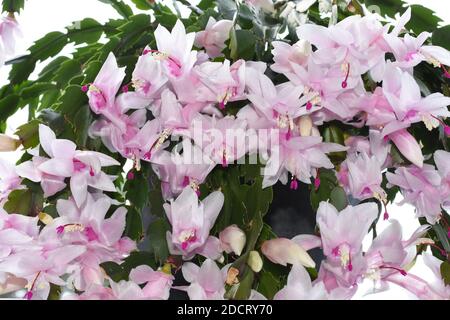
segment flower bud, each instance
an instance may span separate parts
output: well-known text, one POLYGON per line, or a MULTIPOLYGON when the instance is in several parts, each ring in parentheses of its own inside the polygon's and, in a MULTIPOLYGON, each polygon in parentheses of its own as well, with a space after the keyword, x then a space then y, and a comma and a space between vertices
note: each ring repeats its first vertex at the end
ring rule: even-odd
POLYGON ((21 141, 19 139, 13 138, 9 136, 4 134, 0 134, 0 152, 5 152, 18 150, 16 149, 21 145, 21 141))
POLYGON ((304 137, 306 136, 310 136, 312 131, 313 123, 311 118, 309 115, 305 115, 300 117, 298 123, 300 135, 304 137))
POLYGON ((417 166, 421 168, 423 165, 424 158, 422 153, 421 148, 416 139, 407 131, 407 130, 403 129, 389 135, 389 137, 396 146, 403 156, 417 166))
POLYGON ((253 271, 257 273, 260 272, 263 266, 263 262, 261 257, 259 253, 256 251, 250 251, 247 263, 253 271))
POLYGON ((311 268, 315 267, 315 263, 306 251, 302 247, 291 240, 284 238, 278 238, 265 241, 262 245, 261 249, 263 254, 271 261, 278 264, 285 266, 288 264, 295 265, 302 265, 306 267, 311 268))
POLYGON ((233 252, 239 256, 244 248, 246 241, 246 236, 244 232, 240 228, 235 225, 231 225, 226 228, 221 232, 220 231, 219 237, 222 249, 227 253, 233 252))

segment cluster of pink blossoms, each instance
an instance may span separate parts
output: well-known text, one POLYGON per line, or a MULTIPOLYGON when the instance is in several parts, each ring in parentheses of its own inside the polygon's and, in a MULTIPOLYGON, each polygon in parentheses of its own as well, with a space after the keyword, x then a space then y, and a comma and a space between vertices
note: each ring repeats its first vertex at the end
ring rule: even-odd
MULTIPOLYGON (((218 238, 209 234, 226 200, 221 191, 215 191, 199 202, 199 187, 216 165, 226 167, 247 155, 266 154, 263 188, 279 182, 298 188, 298 181, 320 187, 319 169, 334 169, 328 153, 346 152, 347 157, 336 172, 338 181, 355 202, 374 198, 386 204, 386 193, 381 186, 383 170, 396 169, 386 174, 390 186, 400 186, 405 201, 414 205, 419 215, 433 225, 450 206, 450 153, 438 150, 432 155, 423 155, 420 144, 407 130, 412 124, 423 122, 429 130, 441 130, 450 135, 450 129, 443 121, 449 114, 450 99, 439 93, 423 96, 412 74, 413 68, 424 61, 442 69, 445 77, 449 77, 450 53, 443 48, 423 45, 430 35, 424 32, 416 38, 401 33, 410 17, 410 9, 391 28, 384 26, 373 16, 353 16, 327 28, 306 23, 297 29, 299 41, 292 45, 279 41, 273 42, 273 71, 284 75, 289 81, 277 85, 266 75, 267 65, 261 62, 239 60, 233 63, 220 57, 232 25, 231 21, 210 19, 205 31, 187 34, 183 25, 179 20, 171 32, 159 25, 155 32, 156 48, 145 48, 138 60, 130 83, 124 85, 125 69, 119 67, 111 52, 94 82, 82 87, 88 96, 91 109, 98 117, 89 130, 91 138, 99 137, 109 150, 133 161, 135 170, 140 170, 141 161, 149 162, 161 180, 165 204, 164 209, 172 228, 167 234, 169 252, 188 261, 198 254, 207 258, 202 265, 186 262, 182 266, 183 277, 190 285, 172 288, 185 291, 191 299, 224 299, 225 283, 229 284, 230 265, 221 267, 224 252, 240 255, 246 243, 245 233, 234 225, 223 230, 218 238), (369 127, 369 137, 351 136, 343 145, 325 142, 319 131, 320 125, 335 120, 357 127, 369 127), (405 167, 395 167, 390 151, 393 144, 412 165, 405 167), (249 102, 235 116, 228 113, 229 104, 238 101, 249 102), (374 83, 383 82, 373 92, 366 90, 363 79, 368 74, 374 83), (193 152, 201 155, 201 161, 182 162, 183 154, 193 152), (273 131, 268 143, 261 145, 260 130, 273 131), (230 132, 239 132, 240 139, 216 139, 218 132, 223 138, 230 132), (170 141, 183 140, 176 153, 169 151, 170 141), (436 166, 423 162, 432 156, 436 166), (392 54, 395 59, 386 61, 386 53, 392 54), (205 51, 192 50, 194 46, 205 51)), ((0 285, 4 292, 26 287, 26 298, 47 298, 51 284, 71 287, 83 293, 68 298, 85 299, 167 299, 173 282, 173 275, 165 269, 154 270, 147 266, 140 266, 132 270, 128 281, 115 282, 107 277, 99 264, 109 261, 120 263, 137 245, 124 236, 126 210, 102 192, 115 192, 114 178, 102 172, 103 167, 119 165, 114 159, 97 152, 77 150, 73 142, 56 138, 50 128, 40 125, 40 148, 30 151, 32 158, 13 169, 2 164, 1 200, 11 191, 22 187, 22 178, 41 183, 45 198, 54 196, 69 186, 71 197, 57 201, 58 217, 27 217, 0 212, 0 285), (119 207, 106 218, 110 205, 119 207)), ((416 245, 433 243, 424 236, 430 226, 421 227, 408 239, 403 239, 401 225, 390 219, 390 226, 375 238, 368 249, 363 249, 362 242, 378 215, 378 206, 371 202, 348 207, 340 212, 328 202, 321 202, 317 214, 320 235, 299 235, 291 239, 279 238, 266 241, 260 250, 272 263, 293 265, 286 286, 275 295, 275 299, 347 299, 352 297, 364 279, 372 279, 377 290, 385 290, 390 283, 401 285, 423 299, 450 298, 450 288, 440 280, 439 260, 426 253, 423 260, 436 273, 436 283, 431 283, 407 272, 417 254, 416 245), (312 282, 305 268, 316 267, 307 251, 318 247, 322 248, 325 258, 321 263, 318 278, 312 282)), ((251 251, 249 264, 254 272, 260 272, 262 260, 257 251, 251 251)), ((262 294, 252 290, 250 299, 266 299, 262 294)))

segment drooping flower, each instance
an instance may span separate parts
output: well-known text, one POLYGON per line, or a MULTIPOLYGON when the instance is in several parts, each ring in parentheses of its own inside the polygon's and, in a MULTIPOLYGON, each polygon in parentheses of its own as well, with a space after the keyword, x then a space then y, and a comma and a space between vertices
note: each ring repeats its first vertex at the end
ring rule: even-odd
POLYGON ((4 160, 0 159, 0 203, 7 198, 10 192, 17 189, 21 188, 21 184, 22 180, 16 172, 16 168, 8 162, 4 160))

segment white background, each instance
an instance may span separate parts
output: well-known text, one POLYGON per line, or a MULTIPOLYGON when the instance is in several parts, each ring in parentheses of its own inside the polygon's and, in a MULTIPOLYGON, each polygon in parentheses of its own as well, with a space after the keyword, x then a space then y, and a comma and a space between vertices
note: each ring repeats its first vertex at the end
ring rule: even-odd
MULTIPOLYGON (((24 36, 18 44, 18 55, 25 53, 27 48, 37 39, 52 31, 64 31, 64 28, 73 22, 88 17, 94 18, 100 22, 105 22, 111 18, 120 18, 116 11, 108 5, 95 0, 36 0, 34 1, 26 1, 25 9, 18 18, 24 36)), ((389 208, 389 212, 392 218, 399 220, 404 229, 405 237, 410 236, 419 224, 414 218, 414 211, 412 207, 407 205, 402 206, 394 205, 389 208)), ((388 292, 364 296, 365 293, 372 288, 372 284, 368 281, 362 284, 355 297, 361 299, 410 299, 415 297, 399 287, 392 285, 388 292)), ((406 2, 414 4, 421 4, 430 8, 435 11, 438 16, 444 20, 443 25, 450 23, 450 1, 446 0, 406 0, 406 2)), ((7 133, 12 134, 18 126, 24 123, 27 118, 26 109, 16 115, 8 122, 7 133)), ((423 265, 419 256, 418 261, 410 272, 425 278, 429 278, 431 274, 429 270, 423 265)), ((7 83, 7 78, 10 67, 4 66, 0 68, 0 85, 7 83)), ((12 152, 0 154, 0 158, 5 158, 11 161, 17 160, 17 153, 12 152)), ((388 222, 380 222, 377 228, 379 232, 387 226, 388 222)), ((131 1, 124 1, 129 3, 132 8, 135 9, 131 1)), ((67 49, 63 53, 70 53, 70 48, 67 49)), ((370 244, 370 239, 366 242, 370 244)), ((196 3, 199 1, 192 1, 196 3)))

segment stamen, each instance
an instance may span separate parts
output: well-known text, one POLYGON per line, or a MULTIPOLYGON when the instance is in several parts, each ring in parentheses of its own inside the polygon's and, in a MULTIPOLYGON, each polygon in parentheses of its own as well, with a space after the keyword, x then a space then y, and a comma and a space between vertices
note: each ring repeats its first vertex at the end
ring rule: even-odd
POLYGON ((72 224, 67 224, 58 226, 56 229, 57 234, 59 235, 65 232, 69 232, 84 231, 85 229, 85 228, 82 224, 78 224, 70 223, 72 224))

